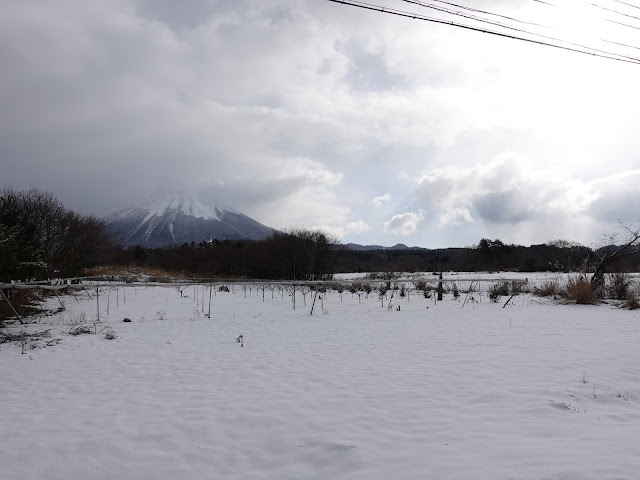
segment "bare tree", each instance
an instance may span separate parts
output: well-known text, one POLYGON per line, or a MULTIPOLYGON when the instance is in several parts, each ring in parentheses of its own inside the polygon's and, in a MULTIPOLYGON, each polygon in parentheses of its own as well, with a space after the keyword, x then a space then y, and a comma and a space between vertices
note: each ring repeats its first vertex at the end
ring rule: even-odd
POLYGON ((335 237, 322 231, 299 229, 291 229, 284 232, 275 232, 269 240, 272 250, 272 255, 279 265, 281 277, 290 280, 309 280, 320 279, 331 272, 333 254, 340 244, 335 237))
POLYGON ((598 296, 602 296, 604 292, 605 282, 604 274, 607 272, 608 268, 625 257, 640 252, 640 221, 630 225, 621 224, 621 228, 626 232, 622 245, 616 245, 618 233, 610 235, 606 238, 605 246, 602 248, 595 251, 599 256, 591 281, 591 286, 594 292, 598 296))
POLYGON ((51 193, 34 188, 20 192, 16 192, 10 188, 4 188, 0 193, 0 245, 3 251, 0 277, 6 279, 23 279, 46 276, 50 278, 56 274, 69 275, 76 273, 92 261, 97 251, 111 244, 104 222, 92 216, 83 216, 68 209, 51 193))

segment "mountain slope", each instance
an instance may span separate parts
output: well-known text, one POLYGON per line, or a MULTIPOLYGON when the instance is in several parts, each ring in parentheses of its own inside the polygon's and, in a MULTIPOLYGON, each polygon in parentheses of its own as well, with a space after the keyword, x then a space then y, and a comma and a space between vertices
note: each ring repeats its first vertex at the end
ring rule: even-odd
POLYGON ((117 235, 124 247, 138 245, 146 247, 159 247, 194 242, 217 240, 239 240, 244 239, 261 240, 271 235, 273 230, 214 198, 205 192, 186 192, 177 190, 156 192, 151 198, 141 204, 118 211, 105 218, 109 231, 117 235))

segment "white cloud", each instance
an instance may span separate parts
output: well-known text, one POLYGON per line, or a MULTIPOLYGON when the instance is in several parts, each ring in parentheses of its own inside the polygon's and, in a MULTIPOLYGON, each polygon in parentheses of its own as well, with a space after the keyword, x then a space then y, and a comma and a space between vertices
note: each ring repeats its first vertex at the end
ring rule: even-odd
MULTIPOLYGON (((455 166, 427 171, 418 177, 417 197, 423 202, 436 208, 440 217, 440 225, 455 224, 470 222, 473 217, 471 210, 475 211, 479 219, 492 224, 516 224, 549 213, 552 209, 551 202, 560 195, 565 195, 567 190, 566 185, 562 186, 562 179, 543 171, 534 169, 525 157, 512 153, 506 153, 497 156, 487 163, 469 166, 455 166)), ((581 208, 581 204, 574 207, 581 208)))
POLYGON ((390 194, 386 193, 384 195, 378 196, 375 197, 368 202, 369 205, 375 207, 373 208, 378 208, 382 206, 382 205, 390 200, 391 196, 390 194))
POLYGON ((426 171, 414 179, 418 185, 416 190, 417 204, 435 213, 439 219, 438 227, 445 229, 449 226, 481 222, 492 236, 507 235, 511 240, 526 243, 544 242, 553 236, 575 238, 586 243, 594 241, 599 235, 612 229, 619 221, 627 224, 640 219, 640 198, 637 194, 637 186, 640 182, 640 170, 629 170, 593 180, 573 179, 550 168, 537 168, 525 157, 512 153, 504 153, 483 164, 464 166, 454 166, 426 171))
MULTIPOLYGON (((0 2, 0 56, 3 60, 0 119, 0 158, 6 159, 1 180, 19 189, 33 185, 59 194, 68 206, 103 215, 141 199, 161 184, 187 186, 207 184, 221 191, 226 202, 270 226, 347 225, 351 217, 376 226, 387 218, 380 215, 391 198, 407 211, 424 209, 427 222, 418 234, 425 243, 434 235, 447 242, 448 226, 456 225, 454 243, 471 244, 479 239, 459 237, 505 231, 531 238, 550 228, 572 232, 602 228, 606 222, 630 218, 638 208, 631 169, 637 168, 639 142, 634 121, 640 102, 635 92, 640 81, 640 68, 500 39, 447 27, 427 28, 425 24, 312 0, 214 1, 196 0, 180 8, 168 0, 121 0, 106 2, 32 0, 28 2, 0 2)), ((526 17, 539 6, 512 2, 492 2, 497 12, 526 17)), ((379 242, 380 227, 359 233, 373 244, 379 242)), ((608 33, 619 40, 625 34, 618 28, 608 33)), ((571 28, 582 22, 564 20, 571 28)))
POLYGON ((424 215, 422 211, 416 212, 408 212, 396 215, 384 223, 384 230, 388 233, 399 234, 403 236, 407 236, 415 232, 418 224, 424 219, 424 215))
POLYGON ((468 209, 466 208, 449 208, 443 212, 440 216, 440 221, 439 226, 453 225, 457 225, 465 223, 470 223, 474 221, 468 209))
POLYGON ((370 230, 370 228, 368 224, 362 220, 359 220, 354 222, 350 222, 344 225, 340 226, 325 225, 323 226, 312 226, 311 228, 331 233, 341 240, 346 237, 366 232, 370 230))
POLYGON ((294 226, 328 225, 345 222, 351 209, 340 203, 334 190, 343 181, 343 174, 331 170, 321 163, 310 159, 300 158, 271 160, 270 165, 275 167, 272 172, 263 172, 259 181, 252 177, 235 177, 233 191, 229 193, 233 201, 229 200, 230 205, 237 205, 240 210, 270 226, 279 229, 294 226))
POLYGON ((627 224, 640 221, 640 196, 638 192, 638 185, 640 185, 640 169, 619 173, 593 181, 587 184, 590 195, 586 212, 598 220, 611 223, 620 222, 627 224))

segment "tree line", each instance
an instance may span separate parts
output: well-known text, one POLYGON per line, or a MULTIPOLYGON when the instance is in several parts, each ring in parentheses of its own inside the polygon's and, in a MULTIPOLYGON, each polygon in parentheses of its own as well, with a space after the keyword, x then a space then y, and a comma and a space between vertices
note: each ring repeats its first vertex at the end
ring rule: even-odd
POLYGON ((17 191, 5 186, 0 192, 0 281, 5 282, 13 280, 39 280, 57 277, 69 277, 83 274, 83 269, 94 264, 103 257, 103 253, 114 246, 106 230, 105 223, 93 216, 82 215, 66 208, 55 196, 48 192, 34 188, 23 191, 17 191))
MULTIPOLYGON (((302 230, 293 230, 283 233, 277 233, 264 241, 219 241, 184 244, 180 247, 147 249, 139 246, 121 251, 117 260, 122 265, 132 264, 187 272, 196 276, 224 276, 265 279, 302 280, 329 278, 335 273, 356 272, 520 271, 525 272, 545 271, 566 272, 595 271, 612 246, 595 249, 565 241, 552 241, 545 244, 525 246, 504 243, 499 240, 482 239, 477 246, 462 248, 393 250, 395 249, 363 250, 347 249, 333 238, 321 232, 302 230)), ((608 264, 609 270, 624 271, 640 271, 640 253, 636 252, 617 259, 615 264, 608 264)))
POLYGON ((338 260, 342 247, 335 237, 324 232, 305 229, 290 229, 284 232, 274 232, 273 235, 261 241, 241 240, 227 240, 184 244, 178 247, 157 248, 131 247, 126 250, 121 250, 111 259, 115 264, 158 268, 168 271, 183 271, 198 277, 219 276, 243 278, 284 280, 305 280, 326 279, 339 270, 338 260))
POLYGON ((640 254, 637 247, 639 237, 635 229, 623 256, 611 244, 600 249, 594 249, 563 240, 528 247, 505 243, 498 239, 482 238, 475 247, 459 248, 392 250, 348 250, 333 236, 321 231, 298 229, 277 232, 262 241, 204 241, 167 248, 147 248, 140 246, 124 249, 109 235, 105 222, 92 216, 86 216, 67 209, 53 194, 33 188, 20 192, 6 187, 0 191, 0 281, 36 279, 82 276, 87 268, 99 265, 152 267, 170 271, 179 271, 201 277, 222 276, 244 278, 305 281, 326 278, 338 272, 373 272, 516 271, 600 272, 613 269, 617 271, 640 271, 640 254))

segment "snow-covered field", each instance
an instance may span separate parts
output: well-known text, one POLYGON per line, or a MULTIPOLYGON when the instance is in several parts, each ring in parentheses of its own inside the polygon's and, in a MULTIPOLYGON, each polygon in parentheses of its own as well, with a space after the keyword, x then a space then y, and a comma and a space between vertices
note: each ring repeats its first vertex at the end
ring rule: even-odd
MULTIPOLYGON (((505 308, 499 303, 457 301, 448 294, 441 303, 418 295, 393 300, 401 309, 382 307, 377 295, 361 299, 348 293, 329 292, 310 317, 310 294, 298 297, 295 311, 286 293, 253 291, 214 292, 210 319, 202 313, 208 311, 209 288, 188 287, 183 298, 175 287, 129 287, 109 290, 109 316, 105 289, 101 298, 101 325, 92 328, 99 333, 108 324, 118 336, 112 341, 99 334, 71 336, 67 332, 83 315, 89 325, 96 316, 96 301, 83 292, 63 298, 67 309, 26 328, 35 331, 49 328, 60 344, 34 349, 6 343, 0 346, 2 373, 0 388, 0 479, 42 479, 502 479, 591 480, 640 478, 640 320, 637 313, 608 306, 559 305, 523 294, 505 308), (244 347, 235 340, 243 333, 244 347)), ((48 303, 55 308, 55 296, 48 303)))

